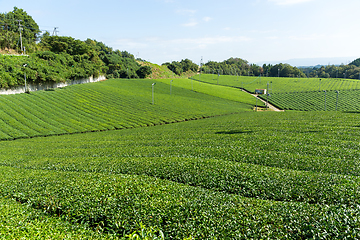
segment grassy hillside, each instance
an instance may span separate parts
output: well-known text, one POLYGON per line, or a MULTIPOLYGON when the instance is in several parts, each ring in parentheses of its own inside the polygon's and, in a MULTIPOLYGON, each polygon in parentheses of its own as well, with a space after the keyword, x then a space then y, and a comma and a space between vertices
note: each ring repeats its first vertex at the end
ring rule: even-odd
MULTIPOLYGON (((161 230, 167 238, 182 239, 192 236, 197 239, 276 238, 304 239, 309 238, 360 238, 359 215, 360 193, 358 189, 360 177, 358 142, 360 136, 356 130, 360 119, 358 115, 332 112, 319 115, 314 112, 287 112, 283 113, 265 112, 246 112, 239 114, 153 127, 19 140, 1 142, 0 165, 0 196, 14 198, 63 221, 82 223, 98 232, 106 232, 120 236, 139 230, 140 221, 146 228, 161 230)), ((16 223, 10 223, 10 228, 16 227, 16 223)))
MULTIPOLYGON (((186 79, 160 79, 156 81, 171 85, 173 87, 179 87, 201 93, 204 93, 208 95, 238 102, 246 103, 252 105, 256 105, 256 99, 252 96, 247 93, 235 88, 224 86, 218 86, 197 81, 186 79)), ((264 106, 263 102, 258 104, 261 106, 264 106)))
MULTIPOLYGON (((16 95, 0 96, 0 139, 11 139, 72 133, 94 131, 140 127, 182 121, 251 110, 251 101, 242 101, 238 98, 238 102, 224 98, 215 97, 179 87, 173 86, 171 96, 169 90, 169 86, 158 80, 154 90, 154 105, 152 105, 152 84, 154 80, 126 80, 115 79, 91 84, 75 85, 51 91, 42 91, 16 95)), ((227 92, 227 88, 216 86, 218 92, 227 92)))
POLYGON ((136 61, 142 66, 150 66, 152 70, 152 75, 151 73, 148 77, 147 75, 147 79, 167 79, 182 78, 186 78, 194 76, 196 73, 190 71, 182 74, 179 76, 175 74, 170 70, 169 70, 167 66, 163 65, 160 66, 160 65, 149 62, 140 61, 136 61))

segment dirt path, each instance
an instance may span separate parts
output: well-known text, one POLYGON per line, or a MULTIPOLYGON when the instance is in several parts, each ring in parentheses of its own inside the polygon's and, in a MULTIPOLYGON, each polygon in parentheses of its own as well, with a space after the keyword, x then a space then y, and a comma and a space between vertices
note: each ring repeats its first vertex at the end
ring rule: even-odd
MULTIPOLYGON (((282 110, 274 106, 269 103, 267 103, 269 109, 273 111, 280 112, 284 112, 284 110, 282 110)), ((253 94, 243 89, 241 90, 243 91, 250 94, 251 95, 255 97, 259 100, 266 104, 266 101, 260 98, 259 98, 257 94, 253 94)))

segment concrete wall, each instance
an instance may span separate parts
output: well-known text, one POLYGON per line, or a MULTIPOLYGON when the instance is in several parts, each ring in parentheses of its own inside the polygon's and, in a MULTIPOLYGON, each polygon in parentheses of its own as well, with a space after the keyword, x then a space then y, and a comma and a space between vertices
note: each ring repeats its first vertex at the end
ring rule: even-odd
MULTIPOLYGON (((73 80, 69 80, 64 83, 48 83, 31 84, 27 84, 27 88, 31 91, 47 90, 47 89, 63 87, 76 84, 81 84, 95 82, 106 80, 105 76, 100 76, 97 78, 93 78, 92 76, 89 78, 85 79, 73 80)), ((0 89, 0 94, 6 94, 4 95, 13 94, 24 93, 25 91, 25 86, 19 86, 14 88, 6 89, 0 89)))

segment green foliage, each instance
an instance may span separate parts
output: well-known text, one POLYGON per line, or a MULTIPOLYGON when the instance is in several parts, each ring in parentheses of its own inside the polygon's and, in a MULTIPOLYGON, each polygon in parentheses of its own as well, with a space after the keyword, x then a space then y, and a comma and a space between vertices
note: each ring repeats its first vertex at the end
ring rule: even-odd
MULTIPOLYGON (((252 108, 247 101, 241 102, 243 98, 239 97, 238 102, 231 100, 214 97, 204 94, 193 92, 180 87, 172 86, 172 96, 169 90, 169 80, 166 84, 159 81, 155 89, 155 105, 152 105, 152 86, 153 80, 108 80, 108 81, 91 84, 75 85, 53 91, 40 91, 27 94, 0 96, 0 139, 9 139, 70 133, 139 127, 183 121, 242 111, 248 111, 252 108)), ((227 90, 216 86, 218 93, 226 94, 227 90)), ((51 54, 44 54, 48 57, 54 56, 51 54)), ((29 70, 34 67, 29 66, 29 70)))
POLYGON ((149 66, 141 66, 136 72, 139 77, 141 78, 145 78, 152 73, 151 67, 149 66))
POLYGON ((8 49, 12 48, 13 49, 17 48, 21 53, 20 45, 17 44, 20 38, 19 26, 19 22, 16 20, 21 20, 20 23, 22 27, 21 34, 22 32, 22 38, 23 46, 25 46, 27 51, 35 50, 35 42, 37 39, 40 32, 39 27, 32 17, 26 13, 23 9, 20 9, 15 6, 12 12, 0 14, 0 48, 3 49, 8 48, 8 49))
POLYGON ((41 210, 34 209, 26 205, 7 198, 0 198, 0 239, 32 239, 36 238, 41 239, 101 239, 107 238, 112 239, 111 235, 100 234, 93 231, 84 225, 76 224, 72 224, 55 217, 50 217, 42 212, 41 210))
POLYGON ((301 72, 298 68, 290 66, 289 64, 282 64, 282 63, 274 65, 269 64, 267 65, 265 64, 261 67, 254 64, 249 64, 248 61, 244 60, 240 58, 231 58, 222 62, 218 62, 210 61, 203 66, 202 70, 204 73, 211 74, 229 75, 240 76, 258 76, 261 74, 262 76, 275 77, 279 75, 281 77, 305 77, 305 74, 301 72))
MULTIPOLYGON (((191 79, 176 79, 171 82, 171 85, 174 86, 192 90, 196 92, 203 93, 208 95, 242 103, 245 103, 254 106, 256 103, 256 99, 252 96, 238 89, 222 86, 216 86, 211 84, 207 84, 202 82, 191 79)), ((169 84, 171 80, 167 79, 159 79, 158 81, 169 84)), ((259 106, 266 106, 262 103, 258 103, 259 106)))
POLYGON ((157 231, 152 228, 154 227, 150 227, 150 229, 146 228, 141 222, 139 225, 140 230, 136 231, 126 236, 128 240, 164 240, 165 238, 163 233, 161 230, 157 231))
MULTIPOLYGON (((24 11, 15 7, 13 12, 5 14, 0 14, 0 23, 4 27, 0 29, 0 48, 15 49, 17 41, 19 38, 19 30, 15 20, 18 19, 23 21, 24 28, 23 33, 24 45, 29 50, 28 46, 32 46, 29 52, 36 52, 30 58, 28 65, 31 65, 30 69, 22 73, 2 73, 1 88, 8 88, 14 86, 22 85, 24 73, 29 73, 29 82, 40 82, 47 81, 64 82, 64 81, 90 77, 91 76, 97 77, 101 74, 105 74, 109 78, 140 78, 144 78, 151 73, 148 68, 142 68, 135 60, 134 56, 126 51, 113 50, 104 44, 90 39, 83 41, 64 36, 52 36, 47 32, 41 36, 41 40, 39 44, 35 43, 40 31, 34 20, 24 11)), ((7 62, 7 58, 2 62, 7 69, 10 65, 12 70, 19 67, 12 61, 7 62)))
POLYGON ((301 68, 301 69, 308 77, 317 78, 326 78, 347 79, 360 79, 360 69, 357 65, 359 61, 355 60, 353 62, 348 65, 343 65, 343 64, 339 66, 330 65, 326 66, 318 66, 306 68, 301 68))
POLYGON ((18 56, 0 55, 0 71, 1 81, 0 79, 1 88, 8 88, 24 84, 25 73, 26 74, 27 82, 30 83, 55 82, 64 82, 69 80, 82 79, 92 76, 99 76, 102 72, 102 64, 92 62, 88 57, 78 57, 79 55, 72 56, 72 55, 65 53, 56 54, 49 51, 43 52, 39 51, 28 56, 18 56), (25 63, 27 67, 24 67, 25 63))
POLYGON ((353 65, 357 67, 360 67, 360 58, 354 60, 350 63, 349 64, 349 65, 353 65))
MULTIPOLYGON (((336 110, 341 111, 360 112, 360 100, 359 96, 360 90, 356 89, 358 90, 326 91, 327 92, 321 91, 295 92, 293 93, 276 93, 272 94, 268 99, 270 103, 277 106, 282 109, 289 110, 314 111, 334 111, 336 110)), ((267 97, 263 97, 264 99, 267 97)))
MULTIPOLYGON (((332 90, 343 90, 360 89, 360 81, 356 80, 344 79, 330 79, 308 78, 297 78, 269 77, 227 76, 218 76, 215 74, 202 74, 200 80, 208 83, 228 86, 236 88, 242 88, 250 92, 254 93, 256 89, 269 89, 270 94, 275 93, 285 93, 296 92, 332 90)), ((193 77, 196 79, 200 79, 199 75, 193 77)))
POLYGON ((67 53, 71 55, 87 55, 89 58, 91 54, 91 49, 89 45, 84 42, 79 40, 75 40, 75 39, 71 37, 61 36, 45 36, 41 38, 41 42, 40 44, 43 48, 47 49, 52 52, 57 54, 60 53, 67 53))
POLYGON ((326 111, 360 111, 360 101, 358 92, 360 89, 360 80, 340 79, 294 78, 260 77, 247 77, 225 76, 219 76, 207 74, 203 74, 200 76, 193 77, 204 82, 234 87, 235 89, 242 88, 250 92, 254 93, 256 89, 268 89, 269 94, 260 96, 262 99, 267 100, 272 104, 281 109, 290 110, 313 111, 324 111, 326 107, 326 111), (325 92, 326 90, 326 105, 325 102, 325 92))
POLYGON ((301 239, 314 238, 359 238, 359 193, 358 189, 360 170, 357 163, 359 148, 357 139, 360 135, 352 130, 359 120, 358 114, 328 113, 318 115, 312 112, 258 113, 250 112, 176 124, 108 132, 97 132, 78 135, 38 138, 1 142, 0 195, 7 196, 50 215, 74 223, 86 224, 96 231, 111 234, 116 237, 161 237, 160 229, 166 239, 180 239, 192 237, 196 239, 277 238, 301 239))
POLYGON ((197 72, 198 70, 198 65, 194 63, 190 60, 188 59, 184 59, 186 60, 181 60, 180 62, 174 61, 171 63, 164 63, 163 65, 167 66, 169 69, 177 75, 182 75, 183 73, 190 72, 197 72))

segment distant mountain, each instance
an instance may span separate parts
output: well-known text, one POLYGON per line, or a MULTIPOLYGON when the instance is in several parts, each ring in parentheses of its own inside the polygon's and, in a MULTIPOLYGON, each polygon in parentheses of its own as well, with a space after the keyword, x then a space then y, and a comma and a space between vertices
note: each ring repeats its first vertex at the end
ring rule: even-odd
POLYGON ((301 58, 293 59, 278 61, 271 61, 265 62, 263 61, 256 64, 261 66, 265 63, 266 64, 271 64, 286 63, 292 65, 290 66, 302 67, 317 66, 318 64, 321 68, 321 66, 332 65, 338 65, 345 64, 345 65, 349 63, 355 59, 359 57, 344 57, 324 58, 301 58))

